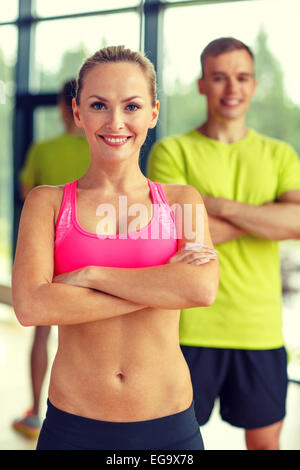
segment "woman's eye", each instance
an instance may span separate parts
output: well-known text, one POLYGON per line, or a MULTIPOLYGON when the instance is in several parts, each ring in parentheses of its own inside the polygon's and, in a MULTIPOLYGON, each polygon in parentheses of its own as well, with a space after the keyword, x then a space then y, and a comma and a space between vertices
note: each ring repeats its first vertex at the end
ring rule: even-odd
POLYGON ((105 108, 105 107, 104 103, 99 102, 95 102, 91 104, 91 108, 95 109, 96 110, 101 110, 105 108))
POLYGON ((130 111, 136 111, 137 109, 141 109, 139 108, 141 107, 135 104, 130 104, 128 105, 127 105, 126 109, 128 109, 130 111))

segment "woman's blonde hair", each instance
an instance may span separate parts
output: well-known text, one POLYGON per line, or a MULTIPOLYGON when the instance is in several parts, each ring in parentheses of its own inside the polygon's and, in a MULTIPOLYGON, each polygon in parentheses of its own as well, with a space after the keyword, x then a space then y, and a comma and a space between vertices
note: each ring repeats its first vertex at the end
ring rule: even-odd
POLYGON ((80 105, 80 97, 83 85, 85 75, 94 67, 101 64, 124 62, 127 62, 137 64, 143 71, 149 83, 149 88, 152 105, 154 107, 157 101, 156 78, 156 73, 152 62, 144 55, 139 52, 133 51, 122 45, 120 46, 112 46, 103 48, 95 53, 84 62, 78 74, 76 90, 76 103, 80 105))

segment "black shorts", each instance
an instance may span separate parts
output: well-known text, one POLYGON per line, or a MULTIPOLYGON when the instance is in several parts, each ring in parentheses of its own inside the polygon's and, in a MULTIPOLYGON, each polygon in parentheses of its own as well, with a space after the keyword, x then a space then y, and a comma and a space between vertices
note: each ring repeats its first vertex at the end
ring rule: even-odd
POLYGON ((180 346, 190 369, 194 393, 195 413, 200 426, 207 422, 213 409, 216 397, 220 398, 220 411, 222 419, 235 426, 247 429, 253 429, 270 425, 282 420, 285 415, 285 408, 287 389, 287 360, 285 348, 269 350, 244 350, 209 348, 186 346, 180 346))
POLYGON ((113 422, 96 420, 79 416, 62 411, 53 406, 48 399, 48 410, 38 439, 37 450, 154 450, 204 450, 203 443, 194 410, 194 403, 185 411, 153 420, 130 422, 113 422))

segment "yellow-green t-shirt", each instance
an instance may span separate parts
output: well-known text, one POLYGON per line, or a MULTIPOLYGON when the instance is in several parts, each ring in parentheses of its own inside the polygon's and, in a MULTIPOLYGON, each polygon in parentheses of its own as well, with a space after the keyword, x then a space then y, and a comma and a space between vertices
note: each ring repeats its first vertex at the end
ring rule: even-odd
POLYGON ((79 178, 85 174, 90 164, 90 151, 88 143, 85 137, 77 136, 70 134, 64 134, 53 139, 33 144, 30 148, 27 154, 24 166, 20 174, 20 181, 28 186, 32 187, 40 185, 58 185, 73 181, 79 178))
MULTIPOLYGON (((254 235, 248 235, 237 239, 217 245, 220 268, 220 280, 218 293, 214 304, 208 307, 191 308, 182 310, 180 324, 180 342, 184 345, 210 347, 248 349, 270 349, 283 346, 282 323, 280 263, 278 242, 270 241, 254 235)), ((298 157, 294 150, 286 143, 266 137, 250 129, 245 139, 228 145, 206 137, 194 130, 183 135, 166 138, 155 144, 151 150, 148 162, 148 176, 151 180, 163 183, 187 184, 192 185, 201 193, 218 197, 222 197, 254 205, 259 205, 276 199, 286 191, 300 189, 300 166, 298 157)))

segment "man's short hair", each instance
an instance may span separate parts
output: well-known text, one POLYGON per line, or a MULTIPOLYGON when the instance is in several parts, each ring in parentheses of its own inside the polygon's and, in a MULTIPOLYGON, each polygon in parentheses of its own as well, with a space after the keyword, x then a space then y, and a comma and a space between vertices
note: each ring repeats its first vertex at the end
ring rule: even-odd
POLYGON ((76 79, 72 78, 64 83, 59 93, 58 99, 60 102, 60 100, 64 102, 68 107, 70 111, 71 115, 72 113, 72 100, 76 95, 76 79))
POLYGON ((201 61, 202 71, 202 77, 204 74, 204 69, 207 58, 211 56, 216 57, 224 53, 233 51, 238 50, 246 50, 254 62, 254 55, 249 47, 241 41, 236 39, 232 37, 223 37, 212 41, 205 47, 200 57, 201 61))

